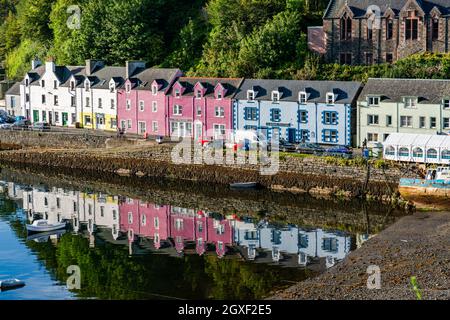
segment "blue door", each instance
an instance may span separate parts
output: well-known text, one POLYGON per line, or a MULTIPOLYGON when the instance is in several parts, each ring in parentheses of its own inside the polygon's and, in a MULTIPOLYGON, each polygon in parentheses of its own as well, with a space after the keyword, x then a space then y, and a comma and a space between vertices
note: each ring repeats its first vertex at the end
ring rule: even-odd
POLYGON ((297 141, 297 139, 296 134, 297 130, 293 128, 289 128, 288 131, 288 142, 291 143, 296 143, 297 141))

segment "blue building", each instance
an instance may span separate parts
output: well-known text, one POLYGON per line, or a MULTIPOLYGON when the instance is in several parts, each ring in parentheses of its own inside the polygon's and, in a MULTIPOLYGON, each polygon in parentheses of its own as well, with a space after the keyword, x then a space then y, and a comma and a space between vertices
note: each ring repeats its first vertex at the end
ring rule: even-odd
POLYGON ((356 132, 356 101, 362 84, 357 82, 276 80, 260 80, 248 79, 243 82, 235 97, 233 117, 234 130, 255 130, 264 135, 269 139, 275 135, 290 142, 306 142, 330 145, 341 145, 352 146, 356 132))

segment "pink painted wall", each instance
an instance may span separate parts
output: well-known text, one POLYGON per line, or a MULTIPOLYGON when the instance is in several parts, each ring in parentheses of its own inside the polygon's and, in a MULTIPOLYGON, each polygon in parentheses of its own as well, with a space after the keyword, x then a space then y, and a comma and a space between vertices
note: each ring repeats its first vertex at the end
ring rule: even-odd
MULTIPOLYGON (((118 92, 118 125, 122 128, 122 120, 126 121, 131 120, 131 128, 126 127, 126 133, 140 134, 138 124, 139 120, 146 123, 146 130, 149 135, 159 135, 164 136, 168 135, 166 123, 166 117, 167 99, 165 93, 160 91, 155 95, 152 94, 151 90, 138 90, 132 89, 128 94, 125 89, 120 89, 118 92), (152 129, 152 121, 158 121, 158 131, 154 132, 152 129), (157 112, 152 112, 152 105, 153 101, 157 101, 157 112), (140 100, 144 101, 144 111, 140 111, 139 104, 140 100), (126 105, 126 101, 128 98, 131 102, 131 108, 127 110, 126 105)), ((128 79, 125 84, 130 83, 128 79)))
MULTIPOLYGON (((192 136, 195 136, 195 122, 199 120, 202 124, 202 138, 212 138, 214 134, 213 132, 214 124, 220 124, 225 125, 225 130, 232 130, 232 95, 218 99, 217 99, 215 95, 210 92, 201 98, 196 98, 195 91, 190 90, 182 91, 186 88, 181 84, 185 81, 189 81, 190 85, 197 89, 196 81, 195 78, 179 78, 179 82, 175 82, 172 87, 171 92, 168 98, 169 112, 169 123, 172 121, 192 122, 192 136), (224 117, 216 117, 215 112, 215 107, 222 107, 224 110, 224 117), (182 115, 174 115, 174 105, 178 105, 182 106, 182 115), (201 107, 201 116, 197 116, 197 107, 201 107), (181 97, 176 97, 175 92, 178 89, 181 93, 181 97)), ((216 82, 220 82, 220 79, 206 79, 207 81, 216 82)))
POLYGON ((233 241, 233 235, 231 223, 230 221, 225 219, 220 221, 212 218, 208 218, 208 233, 209 241, 215 244, 216 248, 216 252, 219 257, 223 257, 226 252, 226 245, 232 245, 233 241), (217 224, 223 227, 223 233, 218 233, 215 224, 217 224), (223 247, 221 250, 218 245, 218 241, 223 243, 223 247))

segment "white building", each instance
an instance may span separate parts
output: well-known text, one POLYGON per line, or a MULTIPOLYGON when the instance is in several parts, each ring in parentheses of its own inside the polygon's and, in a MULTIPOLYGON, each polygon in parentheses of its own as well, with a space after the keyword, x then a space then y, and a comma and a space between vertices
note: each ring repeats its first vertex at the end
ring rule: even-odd
POLYGON ((388 160, 407 162, 438 164, 450 164, 450 135, 434 135, 418 134, 396 133, 392 133, 383 144, 384 148, 384 158, 388 160))

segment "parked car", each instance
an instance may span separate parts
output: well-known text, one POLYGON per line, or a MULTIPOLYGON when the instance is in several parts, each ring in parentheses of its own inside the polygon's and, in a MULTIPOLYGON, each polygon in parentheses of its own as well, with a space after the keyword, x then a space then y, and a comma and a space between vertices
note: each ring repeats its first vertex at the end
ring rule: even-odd
POLYGON ((324 153, 325 151, 325 149, 319 145, 318 144, 308 143, 301 143, 297 145, 297 148, 296 152, 303 154, 311 154, 320 155, 324 153))
POLYGON ((291 143, 285 140, 280 140, 279 147, 279 151, 282 152, 296 152, 297 150, 297 146, 295 143, 291 143))
POLYGON ((30 128, 31 124, 32 123, 28 120, 22 120, 12 123, 9 129, 14 130, 28 130, 30 128))
POLYGON ((344 146, 333 146, 335 147, 331 147, 325 150, 325 155, 332 156, 339 156, 343 157, 348 158, 352 157, 353 153, 353 151, 351 148, 344 146))
POLYGON ((34 123, 31 128, 34 131, 39 131, 43 132, 46 131, 50 131, 51 129, 51 127, 49 123, 45 122, 36 122, 38 123, 34 123))

